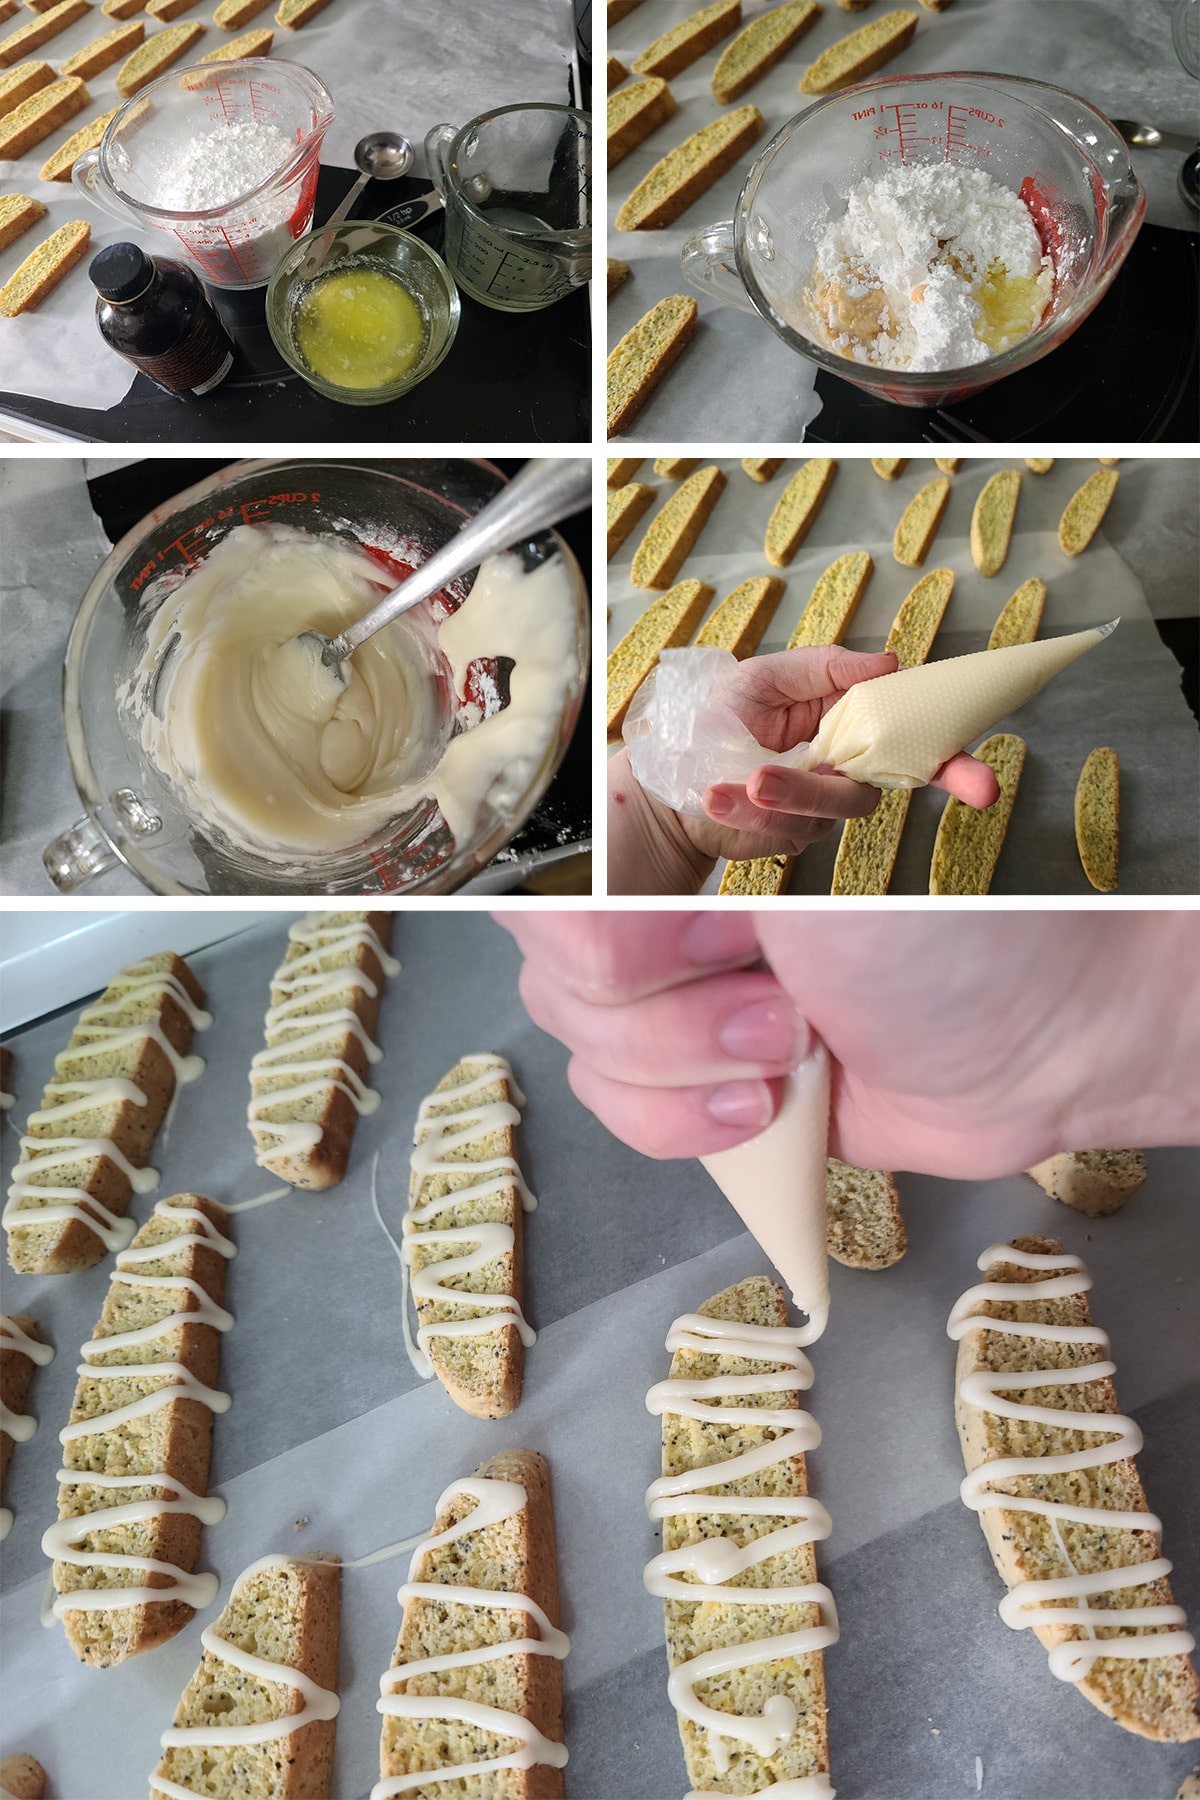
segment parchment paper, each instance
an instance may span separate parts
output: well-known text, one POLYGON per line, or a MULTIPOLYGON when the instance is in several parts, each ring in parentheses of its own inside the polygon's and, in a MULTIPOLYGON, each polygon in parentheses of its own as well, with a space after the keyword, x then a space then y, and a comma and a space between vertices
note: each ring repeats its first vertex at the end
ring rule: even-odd
MULTIPOLYGON (((1041 632, 1050 636, 1121 616, 1120 629, 996 730, 1015 730, 1027 741, 1028 756, 991 892, 1092 894, 1074 844, 1073 795, 1084 758, 1098 744, 1116 747, 1121 762, 1121 893, 1195 893, 1200 882, 1200 785, 1195 722, 1179 691, 1179 667, 1156 634, 1141 582, 1153 587, 1158 616, 1191 616, 1197 605, 1195 534, 1182 509, 1194 506, 1196 464, 1189 460, 1125 459, 1118 490, 1099 532, 1081 558, 1067 558, 1057 546, 1057 522, 1069 498, 1097 466, 1093 459, 1060 459, 1044 477, 1025 470, 1010 553, 999 575, 985 579, 973 567, 968 536, 974 501, 988 477, 1009 460, 969 459, 953 479, 950 503, 922 570, 910 570, 893 561, 891 534, 909 500, 939 472, 929 458, 914 458, 898 481, 884 482, 863 458, 844 458, 816 522, 788 569, 771 570, 761 550, 769 514, 798 465, 788 460, 769 484, 752 483, 736 460, 720 461, 729 483, 679 576, 701 578, 716 589, 710 612, 740 582, 755 575, 780 574, 788 584, 760 651, 783 650, 820 573, 846 550, 868 549, 875 572, 844 640, 851 649, 881 649, 901 601, 922 575, 941 565, 955 569, 956 586, 933 648, 933 660, 983 649, 1003 604, 1024 580, 1038 574, 1049 586, 1041 632), (1174 526, 1150 542, 1140 521, 1142 495, 1174 526)), ((914 792, 889 892, 926 893, 934 837, 946 796, 927 787, 914 792)), ((629 567, 645 526, 676 483, 654 476, 649 461, 632 478, 658 486, 659 499, 609 565, 610 649, 654 598, 629 583, 629 567)), ((791 892, 828 894, 838 839, 836 832, 804 853, 793 870, 791 892)), ((704 891, 715 891, 722 864, 704 891)))
MULTIPOLYGON (((352 170, 354 143, 379 128, 400 130, 414 143, 417 170, 424 170, 423 138, 431 126, 446 120, 460 125, 488 107, 533 99, 565 104, 574 39, 571 0, 506 0, 502 8, 483 0, 456 0, 452 10, 432 0, 336 0, 298 32, 277 28, 269 11, 252 22, 275 30, 271 56, 309 66, 329 87, 338 113, 323 146, 322 161, 352 170)), ((5 187, 44 201, 49 215, 0 255, 0 284, 50 231, 72 220, 87 219, 92 228, 90 255, 34 312, 0 323, 0 385, 39 398, 99 409, 114 406, 128 391, 136 371, 102 344, 94 325, 95 292, 86 278, 86 260, 107 243, 132 239, 151 253, 172 254, 170 237, 116 221, 83 198, 70 183, 39 181, 38 172, 49 156, 87 122, 122 102, 115 84, 124 59, 86 82, 92 103, 24 157, 4 165, 5 187)), ((30 56, 58 65, 112 27, 98 7, 30 56)), ((212 6, 185 14, 208 25, 205 34, 175 68, 183 68, 235 37, 212 23, 212 6)), ((29 20, 16 16, 0 27, 0 38, 29 20)))
MULTIPOLYGON (((1168 0, 1048 0, 958 0, 944 13, 929 13, 912 1, 920 22, 912 44, 880 72, 982 71, 1023 76, 1064 86, 1113 116, 1141 119, 1180 133, 1196 132, 1197 89, 1174 55, 1168 0)), ((861 17, 827 1, 824 14, 772 71, 732 105, 757 105, 765 120, 764 134, 740 162, 666 230, 618 233, 613 222, 620 206, 657 160, 723 111, 711 93, 711 75, 727 39, 669 82, 679 109, 675 115, 609 175, 609 254, 629 263, 634 273, 608 305, 609 348, 659 299, 689 289, 678 264, 685 238, 711 222, 729 219, 753 159, 776 131, 812 101, 797 88, 805 69, 823 50, 889 9, 882 0, 861 17)), ((697 295, 701 322, 696 338, 638 417, 625 438, 661 442, 800 441, 820 407, 812 388, 816 368, 787 348, 762 319, 697 295)), ((1132 152, 1136 172, 1148 194, 1148 222, 1195 231, 1197 217, 1177 193, 1181 152, 1164 148, 1132 152)), ((688 0, 648 0, 610 30, 608 49, 628 67, 657 37, 695 9, 688 0)), ((743 0, 745 22, 769 7, 758 0, 743 0)))
MULTIPOLYGON (((202 1562, 228 1585, 251 1560, 270 1551, 322 1548, 353 1557, 428 1528, 441 1489, 503 1446, 536 1446, 551 1463, 565 1624, 574 1644, 564 1668, 569 1800, 669 1800, 687 1786, 666 1684, 660 1605, 643 1593, 640 1570, 659 1545, 643 1510, 643 1490, 658 1472, 658 1424, 643 1410, 645 1390, 668 1370, 663 1341, 672 1318, 767 1264, 698 1163, 651 1163, 616 1143, 569 1095, 563 1050, 530 1026, 516 995, 517 956, 509 938, 480 916, 409 914, 392 945, 406 965, 383 1001, 379 1113, 360 1124, 346 1181, 325 1195, 300 1196, 234 1219, 228 1303, 238 1322, 224 1340, 220 1381, 235 1403, 215 1424, 212 1484, 229 1502, 227 1519, 206 1531, 202 1562), (519 1156, 541 1205, 527 1223, 527 1311, 542 1335, 527 1357, 524 1400, 508 1422, 474 1421, 414 1376, 401 1350, 398 1266, 370 1213, 370 1163, 378 1149, 380 1206, 395 1226, 403 1210, 412 1120, 419 1098, 464 1051, 486 1047, 508 1054, 529 1096, 519 1156)), ((983 1757, 985 1800, 1170 1800, 1196 1749, 1153 1745, 1123 1732, 1049 1675, 1043 1648, 996 1617, 1001 1590, 977 1523, 956 1498, 962 1469, 951 1419, 954 1348, 943 1332, 952 1301, 976 1278, 975 1259, 989 1242, 1032 1230, 1057 1234, 1092 1267, 1094 1316, 1112 1336, 1120 1398, 1147 1433, 1141 1466, 1181 1604, 1200 1615, 1200 1550, 1184 1515, 1200 1474, 1200 1351, 1190 1321, 1200 1250, 1195 1224, 1198 1154, 1152 1152, 1148 1182, 1122 1214, 1090 1222, 1052 1201, 1023 1176, 975 1185, 906 1177, 901 1187, 912 1248, 897 1269, 878 1275, 831 1267, 832 1323, 813 1355, 817 1378, 810 1405, 825 1435, 808 1468, 835 1528, 819 1559, 841 1612, 843 1639, 827 1656, 833 1769, 839 1800, 952 1800, 975 1793, 974 1757, 983 1757)), ((17 1520, 3 1551, 4 1750, 33 1752, 47 1767, 55 1800, 136 1800, 216 1607, 163 1648, 110 1671, 82 1669, 61 1634, 36 1623, 45 1569, 37 1543, 54 1510, 57 1433, 70 1408, 76 1347, 89 1333, 108 1286, 108 1259, 94 1270, 68 1278, 5 1277, 4 1309, 33 1311, 59 1355, 36 1376, 30 1404, 42 1428, 15 1452, 7 1495, 17 1520)), ((245 1127, 246 1071, 289 914, 193 959, 217 1019, 201 1043, 210 1067, 184 1097, 162 1166, 161 1194, 193 1187, 227 1200, 260 1191, 245 1127)), ((379 1720, 373 1704, 399 1628, 400 1559, 345 1575, 335 1800, 362 1800, 376 1776, 379 1720)), ((24 1116, 69 1032, 71 1012, 16 1036, 17 1119, 24 1116)), ((2 1133, 6 1175, 17 1139, 2 1133)))

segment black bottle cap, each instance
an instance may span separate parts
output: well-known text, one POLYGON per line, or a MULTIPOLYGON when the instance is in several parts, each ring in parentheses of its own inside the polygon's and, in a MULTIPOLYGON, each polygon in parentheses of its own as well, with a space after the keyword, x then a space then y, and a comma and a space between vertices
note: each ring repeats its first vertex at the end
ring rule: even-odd
POLYGON ((153 262, 135 243, 119 242, 102 248, 91 261, 88 271, 90 280, 104 298, 117 303, 132 300, 145 291, 153 275, 153 262))

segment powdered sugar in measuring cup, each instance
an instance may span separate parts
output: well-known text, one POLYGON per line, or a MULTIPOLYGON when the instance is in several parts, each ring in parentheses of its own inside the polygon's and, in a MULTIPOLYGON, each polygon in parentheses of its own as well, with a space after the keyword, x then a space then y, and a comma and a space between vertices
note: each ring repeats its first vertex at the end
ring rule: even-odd
MULTIPOLYGON (((161 179, 158 190, 159 205, 191 212, 227 207, 262 186, 291 156, 294 146, 274 123, 249 120, 193 136, 178 151, 178 161, 161 179)), ((224 227, 245 238, 260 262, 274 266, 293 241, 290 223, 295 198, 288 192, 267 192, 225 215, 224 227)))

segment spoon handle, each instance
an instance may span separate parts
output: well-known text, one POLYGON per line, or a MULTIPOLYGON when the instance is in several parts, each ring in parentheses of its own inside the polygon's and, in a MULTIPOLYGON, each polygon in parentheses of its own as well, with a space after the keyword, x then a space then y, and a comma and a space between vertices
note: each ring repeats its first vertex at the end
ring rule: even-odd
POLYGON ((324 221, 322 229, 338 224, 343 221, 371 178, 369 174, 361 173, 349 191, 324 221))
POLYGON ((386 625, 445 586, 448 582, 478 566, 484 559, 534 535, 585 508, 591 500, 591 462, 586 458, 532 460, 503 490, 462 527, 454 539, 435 554, 359 620, 332 641, 340 658, 350 654, 386 625))

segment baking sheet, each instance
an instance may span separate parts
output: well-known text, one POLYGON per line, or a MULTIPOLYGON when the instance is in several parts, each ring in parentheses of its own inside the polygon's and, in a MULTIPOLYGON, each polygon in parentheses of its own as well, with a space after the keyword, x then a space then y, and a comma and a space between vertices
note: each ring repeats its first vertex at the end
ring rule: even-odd
MULTIPOLYGON (((1057 546, 1057 522, 1069 498, 1097 466, 1095 459, 1059 459, 1048 475, 1024 474, 1010 554, 997 577, 980 577, 969 554, 969 526, 976 497, 987 479, 1011 459, 969 458, 952 482, 950 502, 923 568, 909 571, 892 558, 891 534, 909 500, 939 472, 929 458, 913 458, 898 481, 884 482, 864 459, 844 458, 811 532, 787 569, 773 571, 761 551, 767 520, 798 463, 788 460, 768 484, 751 482, 737 460, 717 459, 729 483, 677 579, 696 576, 716 588, 710 613, 738 583, 755 575, 778 573, 788 584, 760 651, 783 650, 821 572, 848 549, 870 550, 876 567, 844 642, 855 650, 880 649, 902 600, 923 574, 940 565, 954 568, 957 584, 934 645, 933 660, 984 649, 997 613, 1024 580, 1038 574, 1049 587, 1041 634, 1055 635, 1121 616, 1120 630, 995 730, 1016 730, 1029 747, 1017 799, 991 890, 993 894, 1060 893, 1091 896, 1074 840, 1072 797, 1087 752, 1101 743, 1116 747, 1121 762, 1121 893, 1195 893, 1200 885, 1200 770, 1195 722, 1179 690, 1179 665, 1157 636, 1140 577, 1153 585, 1158 616, 1193 617, 1197 608, 1195 505, 1197 465, 1192 459, 1125 459, 1117 492, 1100 530, 1083 556, 1069 559, 1057 546), (1155 507, 1177 527, 1148 542, 1140 513, 1152 495, 1155 507)), ((929 862, 946 795, 926 787, 914 792, 890 889, 893 894, 927 893, 929 862)), ((654 475, 649 460, 632 477, 658 488, 657 500, 609 565, 610 649, 655 597, 628 580, 634 552, 657 508, 677 484, 654 475)), ((829 894, 839 833, 805 851, 793 870, 791 893, 829 894)), ((716 892, 723 863, 704 890, 716 892)))
MULTIPOLYGON (((914 41, 881 74, 977 70, 1050 81, 1081 95, 1110 116, 1143 119, 1184 134, 1196 131, 1196 88, 1175 57, 1171 42, 1171 0, 1055 0, 956 0, 946 13, 929 13, 912 1, 920 19, 914 41)), ((662 155, 722 112, 710 89, 711 75, 727 38, 669 82, 679 111, 609 175, 609 254, 630 264, 634 273, 608 305, 609 348, 660 298, 690 290, 678 265, 686 237, 712 222, 730 218, 753 160, 776 131, 813 101, 797 89, 804 71, 826 48, 889 9, 882 1, 861 18, 827 1, 824 14, 775 68, 733 104, 758 106, 766 126, 756 145, 672 225, 660 231, 617 232, 614 221, 621 204, 662 155)), ((789 350, 758 315, 744 313, 697 295, 701 322, 697 337, 621 440, 678 442, 799 441, 820 410, 813 388, 816 367, 789 350)), ((1133 150, 1133 165, 1148 195, 1147 221, 1194 231, 1198 220, 1176 190, 1179 150, 1133 150)), ((608 49, 628 67, 660 34, 695 10, 694 0, 646 0, 609 32, 608 49)), ((744 21, 769 8, 770 0, 743 0, 744 21)))
MULTIPOLYGON (((455 0, 452 30, 448 30, 446 7, 432 0, 336 0, 298 32, 277 28, 271 12, 263 12, 247 29, 269 26, 275 33, 270 59, 298 62, 317 74, 333 94, 337 115, 321 149, 324 164, 352 169, 354 144, 365 134, 382 129, 400 130, 413 142, 418 172, 425 169, 423 138, 432 125, 447 121, 461 125, 486 108, 521 101, 567 102, 574 33, 571 0, 507 0, 501 9, 487 0, 455 0)), ((133 238, 149 251, 171 255, 171 240, 156 229, 119 222, 84 199, 70 183, 39 181, 38 172, 49 156, 87 122, 122 103, 115 84, 125 58, 86 81, 91 104, 22 158, 4 164, 5 187, 44 201, 49 214, 0 256, 0 285, 49 232, 72 220, 86 219, 93 228, 88 256, 34 312, 2 323, 6 384, 33 397, 101 410, 114 406, 127 394, 137 371, 102 345, 94 326, 95 293, 86 277, 86 260, 106 244, 133 238)), ((28 57, 59 65, 114 25, 97 7, 28 57)), ((189 54, 172 67, 179 70, 242 34, 214 26, 210 5, 185 13, 179 22, 201 21, 209 27, 189 54)), ((0 39, 32 19, 21 14, 0 25, 0 39)), ((158 26, 147 19, 147 40, 158 26)))
MULTIPOLYGON (((574 1643, 564 1669, 569 1800, 667 1800, 687 1787, 661 1650, 661 1607, 641 1590, 641 1568, 657 1546, 641 1497, 658 1470, 658 1426, 644 1410, 644 1392, 669 1366, 662 1342, 672 1318, 767 1264, 698 1164, 649 1162, 617 1143, 569 1096, 562 1048, 532 1028, 516 996, 517 953, 510 939, 485 918, 424 912, 400 919, 393 948, 405 964, 382 1004, 379 1112, 361 1122, 343 1184, 234 1218, 228 1304, 238 1323, 224 1340, 221 1379, 235 1404, 215 1425, 212 1484, 230 1503, 226 1520, 206 1531, 202 1562, 229 1582, 267 1551, 322 1548, 352 1557, 429 1527, 441 1488, 505 1445, 533 1445, 551 1461, 566 1628, 574 1643), (528 1314, 542 1335, 528 1355, 523 1403, 510 1421, 475 1421, 414 1375, 401 1350, 398 1268, 370 1213, 370 1162, 378 1150, 383 1214, 395 1225, 403 1211, 411 1123, 420 1097, 464 1051, 486 1047, 508 1054, 529 1096, 519 1155, 541 1205, 527 1223, 528 1314)), ((974 1757, 983 1757, 985 1800, 1170 1800, 1196 1749, 1155 1745, 1125 1734, 1049 1675, 1043 1649, 998 1621, 999 1586, 977 1523, 956 1498, 962 1471, 952 1423, 953 1350, 944 1322, 987 1243, 1022 1232, 1055 1232, 1093 1268, 1093 1314, 1113 1338, 1119 1394, 1148 1437, 1141 1464, 1182 1605, 1200 1615, 1200 1547, 1184 1516, 1200 1478, 1200 1347, 1190 1321, 1200 1254, 1194 1220, 1200 1153, 1151 1152, 1149 1181, 1123 1213, 1095 1222, 1070 1213, 1021 1176, 978 1184, 902 1178, 911 1249, 899 1267, 880 1276, 831 1267, 832 1323, 816 1351, 812 1408, 826 1434, 809 1473, 835 1524, 820 1563, 839 1605, 844 1638, 827 1656, 834 1780, 840 1800, 951 1800, 974 1793, 974 1757)), ((36 1623, 45 1570, 37 1543, 53 1512, 58 1429, 70 1408, 76 1345, 88 1335, 108 1286, 110 1261, 67 1278, 5 1276, 4 1309, 33 1311, 59 1355, 36 1376, 30 1403, 43 1425, 14 1455, 7 1495, 17 1520, 3 1551, 4 1751, 31 1751, 48 1767, 54 1800, 129 1800, 140 1793, 215 1608, 162 1648, 108 1672, 79 1667, 59 1631, 36 1623)), ((267 985, 283 949, 287 914, 192 960, 215 1013, 203 1079, 185 1092, 162 1167, 161 1194, 194 1187, 228 1200, 260 1191, 244 1124, 247 1061, 259 1042, 267 985)), ((336 1800, 363 1800, 377 1772, 377 1684, 397 1636, 402 1559, 344 1576, 336 1800)), ((69 1031, 73 1011, 16 1036, 18 1119, 29 1107, 69 1031)), ((6 1175, 17 1138, 1 1134, 6 1175)))

